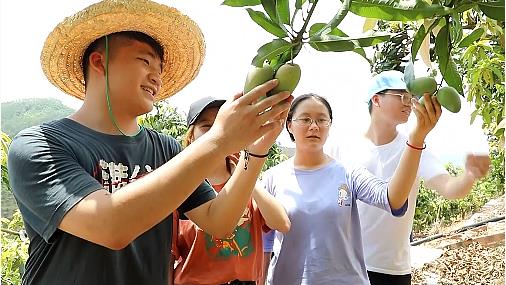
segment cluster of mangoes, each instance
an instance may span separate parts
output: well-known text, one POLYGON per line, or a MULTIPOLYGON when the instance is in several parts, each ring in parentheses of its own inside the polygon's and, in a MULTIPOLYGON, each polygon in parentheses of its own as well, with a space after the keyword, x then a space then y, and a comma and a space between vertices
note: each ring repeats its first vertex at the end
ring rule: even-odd
POLYGON ((244 94, 250 91, 254 88, 274 78, 278 79, 278 84, 275 88, 268 92, 267 96, 273 95, 283 91, 288 91, 293 92, 297 85, 300 79, 301 74, 301 70, 299 65, 291 63, 286 63, 280 66, 275 73, 273 69, 270 65, 265 65, 261 67, 252 66, 247 76, 246 81, 244 87, 244 94))
POLYGON ((461 106, 460 95, 456 89, 450 86, 441 87, 438 91, 437 88, 437 83, 433 77, 420 77, 408 82, 407 87, 408 91, 415 96, 419 98, 419 103, 423 105, 424 103, 424 99, 423 94, 428 93, 436 97, 441 106, 454 113, 460 112, 461 106))

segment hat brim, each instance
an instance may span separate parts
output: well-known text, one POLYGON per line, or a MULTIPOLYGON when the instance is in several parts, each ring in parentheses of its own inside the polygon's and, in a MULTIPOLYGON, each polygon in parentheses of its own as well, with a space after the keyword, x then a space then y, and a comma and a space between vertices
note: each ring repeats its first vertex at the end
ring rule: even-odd
POLYGON ((127 0, 117 1, 106 0, 92 5, 70 17, 65 18, 49 35, 45 42, 41 55, 41 65, 44 73, 50 82, 64 92, 79 99, 84 99, 85 93, 84 77, 82 69, 82 57, 87 47, 94 41, 99 38, 112 33, 124 31, 136 31, 144 33, 156 40, 162 47, 164 51, 163 70, 161 76, 162 86, 154 100, 158 101, 170 97, 179 91, 195 78, 203 62, 205 50, 205 44, 203 35, 197 24, 174 8, 146 0, 127 0))
POLYGON ((200 108, 192 117, 187 120, 187 125, 189 126, 195 123, 198 119, 198 118, 201 114, 201 113, 207 109, 215 107, 220 107, 227 101, 222 99, 221 99, 218 99, 211 101, 200 108))

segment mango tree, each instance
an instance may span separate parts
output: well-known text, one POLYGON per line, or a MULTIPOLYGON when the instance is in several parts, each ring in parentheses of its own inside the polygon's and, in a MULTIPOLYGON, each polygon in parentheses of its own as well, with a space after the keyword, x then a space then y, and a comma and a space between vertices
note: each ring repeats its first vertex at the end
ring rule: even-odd
POLYGON ((319 0, 302 1, 296 0, 294 8, 292 13, 289 0, 226 0, 223 4, 235 7, 247 7, 247 11, 252 20, 275 37, 272 41, 264 44, 258 49, 257 54, 252 60, 252 70, 246 81, 245 92, 253 85, 258 85, 273 77, 278 78, 280 87, 276 91, 293 90, 297 84, 300 77, 300 68, 292 61, 299 53, 304 45, 308 44, 316 50, 324 52, 336 52, 353 51, 367 58, 363 47, 371 46, 389 39, 391 35, 384 33, 377 33, 349 36, 337 27, 349 11, 351 0, 345 0, 342 6, 328 23, 313 23, 309 26, 311 17, 315 10, 319 0), (299 30, 294 26, 297 20, 303 24, 299 30), (261 73, 263 78, 259 80, 251 73, 261 73), (273 75, 265 79, 264 75, 271 71, 273 75), (263 71, 258 72, 259 68, 263 71))
MULTIPOLYGON (((435 35, 435 51, 438 68, 444 80, 451 88, 443 93, 453 95, 457 93, 464 97, 462 78, 458 71, 455 61, 452 57, 452 49, 459 46, 468 45, 476 40, 480 29, 463 38, 463 30, 461 19, 466 11, 473 10, 481 11, 488 17, 496 21, 504 22, 504 0, 489 1, 485 0, 417 0, 406 1, 400 0, 343 0, 339 9, 333 18, 327 23, 310 23, 310 19, 319 0, 296 0, 292 13, 289 0, 225 0, 223 4, 235 7, 245 7, 251 19, 265 30, 276 37, 272 41, 261 46, 252 61, 252 65, 261 68, 268 64, 275 72, 285 63, 293 60, 298 54, 304 44, 308 44, 316 50, 326 52, 337 52, 354 51, 366 57, 363 47, 371 46, 389 39, 391 34, 374 33, 355 36, 349 36, 338 27, 349 11, 364 18, 392 21, 416 22, 423 21, 421 25, 417 26, 411 47, 411 63, 414 62, 421 46, 426 44, 430 35, 435 35), (294 27, 294 21, 299 15, 304 23, 298 31, 294 27), (307 10, 306 16, 299 12, 307 10)), ((415 79, 412 64, 408 64, 405 71, 405 79, 408 85, 415 79)), ((442 87, 441 81, 437 89, 442 87)), ((452 105, 449 109, 456 107, 452 105)))

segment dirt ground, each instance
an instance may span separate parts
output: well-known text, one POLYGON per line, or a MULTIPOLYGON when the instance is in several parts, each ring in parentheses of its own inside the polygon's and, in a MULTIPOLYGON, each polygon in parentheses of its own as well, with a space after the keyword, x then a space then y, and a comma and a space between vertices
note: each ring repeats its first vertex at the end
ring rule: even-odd
POLYGON ((427 285, 438 284, 485 284, 490 285, 505 284, 505 245, 504 241, 505 229, 505 221, 503 220, 486 224, 460 233, 453 232, 464 226, 479 222, 496 217, 504 216, 505 211, 504 196, 490 201, 468 219, 457 222, 447 227, 438 229, 439 233, 449 233, 445 237, 423 244, 424 247, 442 249, 443 253, 440 257, 418 269, 413 269, 413 284, 427 285))

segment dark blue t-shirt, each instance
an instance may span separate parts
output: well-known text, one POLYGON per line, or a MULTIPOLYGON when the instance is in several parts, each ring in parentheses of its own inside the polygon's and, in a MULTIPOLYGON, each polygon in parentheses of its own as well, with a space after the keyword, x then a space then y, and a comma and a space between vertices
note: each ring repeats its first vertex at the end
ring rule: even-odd
MULTIPOLYGON (((103 187, 110 192, 123 191, 122 186, 140 178, 167 162, 181 151, 181 146, 173 138, 145 128, 134 137, 110 135, 99 133, 69 119, 62 119, 24 130, 15 137, 10 146, 8 158, 9 179, 30 239, 29 254, 23 279, 23 284, 156 284, 167 285, 169 257, 172 235, 172 215, 141 235, 125 248, 121 250, 112 250, 59 230, 58 226, 66 213, 85 196, 103 187)), ((211 186, 203 182, 196 190, 178 209, 182 214, 206 202, 215 197, 215 193, 211 186)))

